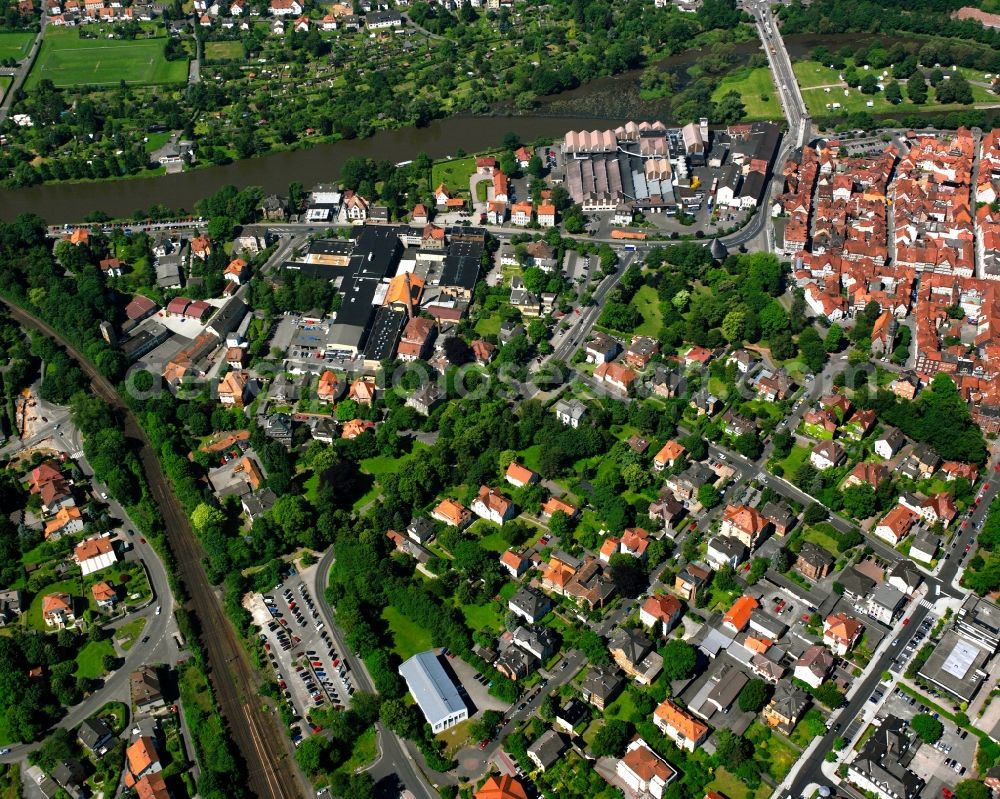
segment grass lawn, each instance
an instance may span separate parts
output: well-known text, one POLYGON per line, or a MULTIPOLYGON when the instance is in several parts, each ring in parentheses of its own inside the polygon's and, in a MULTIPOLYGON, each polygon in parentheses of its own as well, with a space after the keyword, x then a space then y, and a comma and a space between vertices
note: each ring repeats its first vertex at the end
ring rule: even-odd
POLYGON ((488 198, 488 181, 481 181, 476 184, 476 200, 480 202, 486 202, 488 198))
POLYGON ((102 662, 105 655, 115 655, 114 648, 110 639, 97 642, 88 642, 78 653, 76 657, 77 666, 76 675, 93 679, 101 677, 105 672, 102 662))
POLYGON ((7 90, 10 86, 12 82, 12 78, 4 76, 0 76, 0 102, 4 97, 7 90))
POLYGON ((538 463, 541 449, 541 445, 535 444, 522 451, 518 460, 524 466, 534 471, 538 471, 539 467, 538 463))
POLYGON ((631 721, 639 721, 637 709, 631 696, 627 688, 606 708, 605 717, 610 720, 613 719, 619 719, 631 721))
POLYGON ((815 544, 823 548, 835 557, 839 556, 838 544, 837 540, 816 527, 811 527, 802 532, 802 538, 815 544))
POLYGON ((359 769, 367 766, 374 762, 378 754, 375 727, 370 727, 355 739, 350 758, 342 767, 345 773, 353 773, 359 769))
POLYGON ((803 445, 795 444, 792 450, 787 457, 779 462, 784 470, 784 477, 789 478, 794 475, 795 471, 810 455, 811 449, 803 445))
POLYGON ((53 631, 57 628, 47 627, 42 617, 42 606, 45 595, 61 592, 69 594, 71 598, 78 617, 88 605, 86 600, 81 598, 80 587, 80 581, 78 577, 75 577, 47 585, 34 597, 28 612, 28 623, 31 628, 42 631, 53 631))
POLYGON ((416 625, 393 607, 389 606, 384 609, 381 616, 386 622, 395 642, 393 648, 404 661, 415 654, 429 649, 433 646, 429 632, 416 625))
POLYGON ((0 32, 0 61, 10 58, 19 61, 26 56, 35 37, 34 32, 0 32))
POLYGON ((736 91, 740 96, 746 111, 746 118, 752 120, 768 120, 780 118, 782 114, 776 90, 768 67, 760 67, 751 70, 744 68, 724 77, 712 96, 713 101, 717 102, 730 91, 736 91))
POLYGON ((147 153, 151 153, 159 149, 165 145, 171 136, 171 132, 164 132, 160 133, 151 133, 146 136, 147 140, 145 144, 145 150, 147 153))
POLYGON ((833 433, 818 425, 805 422, 802 422, 801 428, 802 428, 801 432, 810 437, 819 440, 833 440, 833 433))
POLYGON ((805 60, 803 61, 794 61, 792 65, 798 84, 802 90, 832 85, 844 85, 840 79, 838 70, 831 68, 816 61, 805 60))
POLYGON ((716 791, 727 797, 752 797, 752 799, 767 799, 772 791, 770 786, 762 782, 755 792, 751 792, 745 784, 725 769, 720 767, 716 769, 714 779, 705 788, 705 792, 716 791))
POLYGON ((508 545, 504 539, 500 528, 487 522, 493 528, 491 532, 479 539, 479 544, 482 549, 498 553, 502 553, 508 549, 508 545))
POLYGON ((643 321, 634 331, 635 335, 657 336, 662 326, 662 316, 659 306, 660 301, 656 291, 653 287, 644 285, 638 289, 631 302, 641 313, 643 321))
POLYGON ((458 608, 462 613, 469 628, 475 630, 486 628, 494 631, 499 630, 503 623, 503 616, 495 608, 492 602, 485 605, 462 605, 458 608))
POLYGON ((146 619, 141 616, 124 624, 116 630, 115 635, 124 651, 129 651, 139 638, 146 624, 146 619))
POLYGON ((487 316, 483 316, 479 318, 474 327, 475 331, 479 336, 498 335, 501 324, 501 318, 498 312, 487 316))
POLYGON ((164 56, 165 38, 134 40, 81 39, 76 28, 47 30, 37 61, 26 82, 26 88, 32 88, 40 79, 48 78, 59 88, 86 85, 116 85, 123 79, 132 84, 161 84, 182 83, 187 79, 188 65, 187 60, 167 61, 164 56))
POLYGON ((799 753, 785 737, 778 733, 772 731, 770 735, 764 726, 758 722, 754 722, 746 733, 747 737, 754 742, 755 750, 755 759, 770 776, 777 781, 782 780, 798 757, 799 753))
POLYGON ((445 757, 450 758, 461 749, 473 743, 470 734, 470 728, 472 723, 472 719, 468 719, 435 736, 439 741, 443 741, 445 745, 445 757))
POLYGON ((432 167, 431 182, 431 191, 435 190, 443 182, 448 192, 453 195, 458 192, 468 194, 470 177, 476 171, 474 155, 461 158, 445 159, 434 163, 432 167))
POLYGON ((216 42, 206 42, 204 45, 204 57, 209 60, 242 60, 244 57, 244 49, 242 43, 238 41, 220 41, 216 42))

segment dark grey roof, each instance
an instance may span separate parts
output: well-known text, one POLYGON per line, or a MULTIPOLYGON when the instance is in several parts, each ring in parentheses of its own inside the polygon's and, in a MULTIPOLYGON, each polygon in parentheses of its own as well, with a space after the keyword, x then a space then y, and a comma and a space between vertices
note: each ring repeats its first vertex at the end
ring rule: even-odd
POLYGON ((797 556, 810 565, 817 569, 823 568, 825 566, 831 566, 834 562, 833 556, 823 548, 810 541, 806 541, 802 546, 797 556))
POLYGON ((842 571, 837 580, 845 588, 845 592, 858 597, 866 596, 872 589, 875 585, 875 581, 857 571, 853 566, 842 571))
POLYGON ((435 534, 436 528, 432 520, 426 517, 417 517, 411 521, 407 528, 407 534, 417 539, 422 543, 427 541, 435 534))
POLYGON ((586 677, 581 684, 581 689, 585 695, 595 697, 604 701, 608 701, 624 688, 625 680, 621 671, 613 666, 594 666, 589 669, 586 677))
POLYGON ((113 737, 112 731, 103 719, 99 718, 88 718, 82 722, 78 731, 78 736, 82 744, 92 751, 97 750, 101 745, 109 740, 113 737))
POLYGON ((407 313, 402 310, 396 310, 386 305, 378 309, 365 345, 364 356, 366 360, 381 362, 390 359, 394 354, 403 329, 408 319, 407 313))
POLYGON ((712 242, 710 250, 713 259, 720 262, 725 260, 728 256, 728 250, 719 238, 715 238, 712 242))
POLYGON ((649 638, 641 630, 618 627, 614 631, 609 640, 609 647, 610 651, 621 650, 628 663, 639 664, 647 654, 652 650, 653 646, 649 638))
POLYGON ((544 733, 527 749, 528 753, 534 755, 544 768, 551 766, 567 748, 566 742, 562 735, 552 728, 544 733))
POLYGON ((860 753, 850 765, 850 770, 855 771, 871 782, 881 787, 888 795, 905 799, 912 799, 919 796, 925 782, 906 767, 912 757, 911 746, 912 742, 906 730, 907 724, 897 717, 889 715, 866 742, 860 753))

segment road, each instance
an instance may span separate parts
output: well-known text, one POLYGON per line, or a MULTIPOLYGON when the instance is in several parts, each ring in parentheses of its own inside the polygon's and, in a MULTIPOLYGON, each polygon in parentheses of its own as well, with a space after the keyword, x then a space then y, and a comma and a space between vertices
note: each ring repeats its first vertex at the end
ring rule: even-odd
MULTIPOLYGON (((410 791, 416 799, 438 799, 438 793, 430 787, 417 766, 405 743, 391 731, 378 722, 379 759, 366 771, 375 779, 377 796, 396 799, 399 785, 410 791)), ((348 663, 350 675, 357 690, 374 694, 378 692, 364 666, 346 644, 333 616, 333 610, 326 597, 327 579, 334 561, 334 551, 331 547, 321 559, 315 571, 314 584, 311 588, 327 627, 343 662, 348 663)))
POLYGON ((0 126, 6 121, 14 99, 27 77, 41 48, 46 24, 46 16, 43 12, 40 19, 40 26, 39 31, 27 55, 21 62, 14 75, 14 79, 12 83, 0 104, 0 126))
POLYGON ((769 65, 789 127, 789 137, 794 143, 793 147, 802 147, 807 143, 811 132, 811 122, 793 71, 790 58, 786 49, 776 21, 766 0, 759 0, 750 7, 750 12, 754 15, 769 65))
MULTIPOLYGON (((870 673, 845 707, 838 712, 837 718, 849 721, 857 716, 893 659, 913 636, 928 612, 928 608, 921 603, 909 608, 910 623, 903 627, 896 646, 887 646, 878 660, 878 664, 870 673)), ((969 524, 967 529, 959 529, 951 553, 962 553, 976 533, 975 526, 985 519, 990 504, 997 494, 998 481, 993 479, 978 506, 968 518, 969 524)), ((804 764, 793 782, 788 796, 798 799, 809 784, 824 785, 831 784, 821 770, 823 759, 813 758, 804 764)), ((958 557, 953 557, 946 560, 938 575, 937 582, 951 589, 947 592, 952 596, 963 596, 950 588, 959 571, 958 557)), ((833 741, 841 732, 837 729, 830 729, 821 740, 817 752, 833 751, 833 741)), ((929 580, 925 575, 925 581, 934 586, 935 581, 929 580)), ((929 593, 932 601, 935 595, 932 587, 929 593)))
POLYGON ((131 411, 108 380, 68 342, 46 323, 4 300, 0 300, 9 308, 12 317, 26 327, 34 329, 59 344, 91 379, 93 392, 117 410, 123 420, 123 432, 135 447, 152 495, 163 519, 167 541, 176 559, 179 573, 191 597, 189 605, 196 626, 200 629, 208 673, 220 708, 245 767, 250 791, 259 798, 281 799, 312 795, 313 791, 294 762, 288 738, 283 732, 273 711, 259 700, 259 682, 243 646, 223 610, 221 596, 209 582, 202 567, 204 551, 194 534, 187 517, 173 493, 152 447, 131 411))

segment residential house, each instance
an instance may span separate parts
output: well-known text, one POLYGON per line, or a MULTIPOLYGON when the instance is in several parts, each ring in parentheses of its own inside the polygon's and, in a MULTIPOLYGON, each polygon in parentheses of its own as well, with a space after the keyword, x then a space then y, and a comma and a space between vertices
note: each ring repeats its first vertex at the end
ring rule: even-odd
POLYGON ((74 560, 81 570, 84 577, 110 567, 119 561, 110 536, 95 536, 78 543, 74 549, 74 560))
POLYGON ((513 502, 498 491, 483 485, 480 489, 478 495, 471 505, 470 510, 480 517, 498 524, 502 524, 516 515, 516 508, 513 502))
POLYGON ((837 582, 843 587, 844 591, 843 595, 847 599, 857 604, 865 599, 870 591, 874 588, 875 581, 852 566, 843 570, 838 577, 837 582))
POLYGON ((759 363, 759 359, 754 352, 744 349, 738 349, 731 353, 726 359, 726 364, 735 364, 739 372, 744 375, 750 372, 757 363, 759 363))
POLYGON ((760 513, 755 509, 745 505, 727 505, 723 515, 723 519, 720 529, 720 535, 734 538, 741 542, 744 546, 753 551, 770 531, 771 523, 760 513))
POLYGON ((25 597, 23 591, 16 589, 0 590, 0 627, 5 626, 22 614, 25 608, 25 597))
POLYGON ((787 505, 782 502, 771 501, 767 503, 760 511, 762 516, 770 522, 776 535, 783 537, 793 528, 798 518, 791 511, 787 505))
POLYGON ((562 424, 574 428, 578 428, 581 421, 587 410, 586 405, 581 401, 574 399, 568 401, 561 399, 555 403, 554 409, 557 418, 562 424))
POLYGON ((433 523, 427 517, 422 516, 412 519, 406 529, 406 535, 415 543, 423 545, 432 539, 435 535, 436 529, 433 523))
POLYGON ((683 606, 677 598, 670 594, 655 594, 648 597, 640 609, 640 622, 645 628, 650 628, 655 632, 666 636, 683 614, 683 606))
POLYGON ((512 632, 512 642, 517 646, 533 655, 543 663, 549 660, 557 651, 557 639, 552 628, 541 626, 533 626, 529 628, 521 625, 512 632))
POLYGON ((875 453, 884 459, 888 460, 895 456, 906 443, 906 438, 898 428, 890 427, 885 429, 881 435, 876 440, 874 446, 875 453))
POLYGON ((775 372, 763 371, 757 379, 755 388, 758 394, 768 401, 773 402, 786 400, 792 393, 796 385, 782 369, 775 372))
POLYGON ((842 484, 844 488, 866 484, 875 489, 887 478, 889 473, 888 468, 883 464, 863 461, 859 461, 847 476, 842 484))
POLYGON ((165 700, 161 688, 160 680, 156 669, 148 665, 144 665, 130 674, 130 693, 131 701, 137 713, 147 713, 165 706, 165 700))
POLYGON ((703 388, 691 396, 689 405, 696 410, 699 416, 702 415, 713 416, 721 410, 723 404, 721 400, 710 392, 707 388, 703 388))
POLYGON ((103 718, 91 717, 83 721, 78 729, 77 736, 81 744, 92 754, 99 757, 106 753, 110 744, 114 742, 114 734, 103 718))
POLYGON ((342 389, 342 385, 336 374, 331 370, 325 370, 321 375, 317 383, 316 392, 317 399, 322 402, 329 403, 333 403, 337 401, 342 389))
POLYGON ((561 512, 571 519, 576 518, 579 512, 573 505, 552 495, 540 508, 542 518, 546 520, 551 519, 552 515, 557 512, 561 512))
POLYGON ((674 592, 693 606, 697 603, 698 592, 707 586, 711 575, 711 571, 693 563, 687 563, 675 576, 674 592))
POLYGON ((108 608, 113 606, 117 600, 117 593, 113 587, 106 581, 102 581, 93 585, 91 588, 92 595, 98 607, 103 608, 108 608))
POLYGON ((642 738, 636 738, 630 742, 623 757, 617 761, 615 773, 628 787, 635 796, 650 796, 654 799, 662 799, 666 786, 676 778, 677 773, 669 764, 654 753, 642 738))
POLYGON ((223 273, 223 277, 228 281, 238 286, 243 284, 249 278, 249 268, 247 262, 242 258, 237 257, 228 264, 223 273))
POLYGON ((874 734, 867 739, 858 755, 847 765, 847 779, 867 794, 873 795, 879 799, 918 799, 922 794, 926 782, 907 767, 920 745, 919 739, 909 734, 909 723, 890 715, 874 730, 874 734))
POLYGON ((835 561, 834 557, 823 548, 808 541, 803 543, 798 555, 795 566, 805 577, 813 581, 821 580, 828 575, 835 561))
POLYGON ((435 407, 444 400, 444 395, 440 387, 434 382, 428 382, 407 398, 405 404, 425 416, 429 416, 435 407))
MULTIPOLYGON (((887 576, 887 583, 906 595, 912 595, 919 587, 923 581, 923 576, 919 568, 912 560, 902 559, 894 564, 887 576)), ((915 541, 911 545, 910 554, 912 558, 915 541)))
POLYGON ((865 610, 868 615, 877 620, 891 626, 901 611, 906 601, 905 595, 896 588, 889 584, 884 584, 877 587, 868 598, 865 610))
POLYGON ((648 365, 654 356, 660 352, 659 342, 654 338, 647 336, 634 336, 624 354, 624 360, 631 366, 637 369, 641 369, 648 365))
POLYGON ((601 607, 615 594, 615 584, 605 572, 602 563, 597 559, 588 557, 567 581, 563 593, 578 603, 583 603, 591 610, 601 607))
POLYGON ((675 527, 686 511, 683 505, 668 492, 664 492, 660 497, 649 506, 648 515, 651 520, 659 522, 663 529, 675 527))
POLYGON ((736 437, 756 434, 757 428, 755 421, 751 420, 730 408, 721 418, 724 432, 729 436, 736 437))
POLYGON ((711 538, 707 545, 707 560, 714 569, 718 569, 727 564, 734 569, 746 560, 749 555, 749 550, 739 539, 718 535, 711 538))
POLYGON ((899 497, 899 503, 920 517, 929 525, 939 522, 946 529, 958 514, 957 508, 950 494, 946 493, 940 493, 932 497, 921 499, 912 494, 904 493, 899 497))
POLYGON ((665 485, 680 502, 689 502, 696 501, 699 489, 706 484, 714 484, 718 481, 718 477, 709 467, 704 464, 696 462, 691 464, 680 475, 672 475, 667 478, 665 485))
POLYGON ((42 616, 46 626, 64 627, 75 622, 76 618, 73 609, 73 601, 69 594, 62 592, 55 592, 44 596, 42 606, 42 616))
POLYGON ((860 622, 844 613, 840 613, 828 615, 824 620, 824 641, 837 656, 844 657, 862 635, 864 628, 860 622))
POLYGON ((81 509, 74 505, 66 507, 60 507, 53 518, 46 522, 43 532, 45 539, 57 540, 65 535, 69 535, 83 531, 84 525, 81 509))
POLYGON ((543 772, 556 763, 569 746, 562 734, 553 729, 544 732, 527 750, 527 754, 530 760, 543 772))
POLYGON ((911 510, 901 504, 892 508, 874 528, 874 534, 894 546, 898 545, 908 533, 918 518, 911 510))
POLYGON ((436 332, 434 321, 424 317, 413 317, 407 323, 403 331, 397 350, 397 356, 400 360, 408 362, 422 359, 426 359, 432 341, 436 332))
POLYGON ((945 480, 949 482, 961 478, 967 479, 969 483, 974 485, 978 479, 979 473, 978 469, 974 464, 956 461, 946 461, 940 466, 945 480))
POLYGON ((530 567, 532 561, 508 549, 499 558, 501 565, 514 579, 519 579, 530 567))
POLYGON ((660 673, 663 664, 662 657, 655 651, 652 641, 643 633, 634 629, 618 627, 612 633, 609 639, 609 650, 615 663, 630 677, 643 685, 650 685, 660 673))
POLYGON ((536 623, 548 613, 552 606, 550 598, 540 591, 529 586, 521 586, 508 601, 508 609, 530 623, 536 623))
POLYGON ((588 670, 585 678, 580 685, 581 697, 602 711, 620 695, 627 683, 621 671, 612 666, 592 665, 588 670))
POLYGON ((531 653, 512 645, 507 647, 493 663, 494 668, 502 675, 515 682, 525 678, 536 671, 540 664, 539 659, 531 653))
POLYGON ((658 471, 674 467, 686 451, 685 447, 677 442, 671 440, 666 442, 660 450, 654 457, 653 462, 654 469, 658 471))
POLYGON ((519 464, 516 461, 509 464, 505 474, 506 481, 517 488, 522 488, 526 486, 535 484, 539 479, 539 475, 531 470, 519 464))
POLYGON ((756 598, 750 595, 744 595, 737 599, 727 612, 723 616, 722 626, 734 633, 740 633, 746 628, 750 621, 752 611, 760 607, 760 605, 756 598))
POLYGON ((521 783, 515 778, 505 774, 490 775, 475 794, 475 799, 528 799, 527 792, 521 783))
POLYGON ((472 521, 472 513, 462 505, 455 500, 450 498, 444 498, 437 506, 431 514, 432 518, 443 523, 462 529, 472 521))
POLYGON ((910 557, 923 563, 930 564, 935 559, 940 543, 940 538, 926 530, 918 530, 911 540, 909 553, 910 557))
POLYGON ((224 405, 239 408, 243 408, 247 397, 250 377, 241 370, 234 370, 227 373, 220 382, 218 388, 218 399, 224 405))
POLYGON ((532 220, 533 206, 531 202, 516 202, 511 207, 511 224, 522 226, 526 226, 530 224, 532 220))
POLYGON ((344 422, 341 431, 341 439, 348 440, 352 440, 364 434, 369 431, 373 431, 376 425, 373 421, 356 418, 344 422))
POLYGON ((474 357, 478 365, 484 366, 490 363, 494 358, 496 351, 496 346, 482 339, 475 339, 470 346, 474 357))
POLYGON ((912 461, 921 477, 925 479, 932 477, 940 464, 941 460, 935 451, 928 444, 916 444, 908 460, 912 461))
POLYGON ((619 352, 619 346, 618 341, 606 334, 601 332, 596 332, 593 337, 585 346, 584 351, 587 363, 591 363, 599 365, 606 363, 613 360, 619 352))
POLYGON ((786 735, 790 734, 808 707, 810 702, 808 694, 789 682, 779 682, 770 701, 762 712, 765 724, 769 727, 778 729, 786 735))
POLYGON ((126 768, 124 776, 125 785, 132 788, 139 779, 149 774, 158 772, 162 770, 159 755, 152 737, 143 735, 136 739, 126 750, 126 768))
POLYGON ((594 378, 606 384, 619 393, 627 396, 639 375, 633 369, 616 362, 603 362, 594 371, 594 378))
POLYGON ((543 201, 538 207, 536 215, 539 225, 544 228, 550 228, 555 226, 556 222, 556 208, 551 202, 543 201))
POLYGON ((654 723, 677 747, 693 753, 707 739, 709 732, 709 727, 682 708, 673 703, 670 699, 665 699, 654 711, 654 723))
POLYGON ((841 465, 846 459, 846 453, 843 447, 837 441, 824 441, 817 444, 810 455, 810 462, 819 470, 823 471, 841 465))
POLYGON ((627 528, 624 532, 620 541, 620 553, 632 556, 641 560, 645 560, 647 548, 651 540, 648 531, 642 528, 627 528))
POLYGON ((352 381, 347 397, 361 405, 370 407, 373 403, 376 392, 376 384, 374 379, 370 378, 359 378, 352 381))
POLYGON ((834 665, 834 657, 826 648, 819 644, 815 644, 807 648, 801 657, 795 662, 793 674, 795 678, 801 680, 813 688, 818 688, 822 683, 834 665))
POLYGON ((690 368, 694 366, 705 366, 713 358, 713 352, 698 345, 694 345, 684 354, 683 361, 686 368, 690 368))

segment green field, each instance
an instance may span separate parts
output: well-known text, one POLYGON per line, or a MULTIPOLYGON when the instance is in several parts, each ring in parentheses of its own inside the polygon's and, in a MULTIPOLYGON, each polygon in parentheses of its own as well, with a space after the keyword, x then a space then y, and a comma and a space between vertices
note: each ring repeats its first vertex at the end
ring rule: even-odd
POLYGON ((429 632, 416 625, 393 607, 389 606, 384 609, 381 615, 386 622, 394 641, 393 649, 404 660, 417 653, 431 649, 433 645, 429 632))
POLYGON ((839 555, 838 542, 836 539, 817 527, 810 527, 803 532, 802 537, 805 541, 811 542, 826 550, 835 557, 839 555))
POLYGON ((789 455, 783 460, 779 461, 784 470, 784 475, 786 479, 790 479, 799 465, 808 459, 811 452, 811 447, 795 444, 789 455))
POLYGON ((77 664, 76 675, 92 679, 103 676, 105 672, 102 661, 105 655, 115 655, 114 647, 109 639, 95 642, 88 642, 77 654, 76 660, 77 664))
POLYGON ((218 42, 206 42, 204 45, 204 58, 208 60, 242 60, 244 57, 244 49, 242 43, 238 41, 222 41, 218 42))
POLYGON ((19 61, 26 56, 35 37, 35 34, 31 32, 0 32, 0 61, 10 58, 19 61))
POLYGON ((467 156, 467 157, 438 161, 433 164, 431 178, 431 191, 435 190, 443 181, 449 193, 453 196, 457 193, 461 193, 467 196, 469 189, 469 179, 476 170, 475 163, 475 156, 467 156))
POLYGON ((736 91, 740 96, 746 111, 746 120, 777 120, 782 118, 782 112, 770 71, 766 66, 750 70, 742 69, 724 77, 712 96, 712 100, 718 102, 728 91, 736 91))
POLYGON ((50 79, 58 87, 116 85, 123 79, 129 84, 159 84, 182 83, 186 81, 188 69, 187 60, 168 62, 163 55, 165 38, 137 40, 115 40, 81 39, 75 29, 48 29, 38 58, 26 82, 26 87, 30 88, 42 79, 50 79))
POLYGON ((662 316, 659 305, 660 300, 656 290, 652 286, 643 285, 636 292, 632 299, 631 304, 637 308, 642 315, 643 321, 634 331, 634 335, 642 335, 656 337, 659 333, 662 326, 662 316))
POLYGON ((2 101, 6 94, 6 92, 10 86, 12 82, 12 78, 4 76, 0 76, 0 101, 2 101))
MULTIPOLYGON (((793 68, 810 114, 817 116, 833 113, 918 113, 925 110, 934 111, 962 110, 969 107, 958 104, 943 105, 936 102, 934 87, 928 87, 928 101, 922 105, 915 105, 908 100, 905 86, 907 81, 899 81, 903 92, 903 100, 897 105, 888 102, 881 91, 871 96, 863 94, 855 87, 848 88, 839 76, 839 72, 817 62, 808 60, 793 62, 793 68), (826 107, 838 102, 842 108, 836 109, 826 107), (850 92, 844 95, 845 88, 850 92)), ((971 87, 975 103, 995 103, 998 99, 984 88, 973 83, 971 87)), ((977 71, 963 71, 970 79, 982 81, 982 75, 977 71)))

